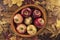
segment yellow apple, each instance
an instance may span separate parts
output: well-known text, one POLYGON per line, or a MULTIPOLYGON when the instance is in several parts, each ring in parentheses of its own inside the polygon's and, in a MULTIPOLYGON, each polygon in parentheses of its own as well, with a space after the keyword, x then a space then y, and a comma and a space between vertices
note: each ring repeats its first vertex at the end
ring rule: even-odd
POLYGON ((27 28, 27 33, 31 35, 35 35, 37 32, 37 28, 33 25, 29 25, 27 28))

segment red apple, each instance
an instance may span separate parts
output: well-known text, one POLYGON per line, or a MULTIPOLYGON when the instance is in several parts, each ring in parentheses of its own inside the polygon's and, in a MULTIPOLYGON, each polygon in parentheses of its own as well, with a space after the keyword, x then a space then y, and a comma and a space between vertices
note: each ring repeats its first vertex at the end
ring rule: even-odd
POLYGON ((16 14, 14 17, 14 22, 17 23, 22 23, 23 19, 23 18, 20 14, 16 14))
POLYGON ((31 9, 30 8, 26 8, 21 11, 21 15, 24 17, 29 17, 31 14, 31 9))
POLYGON ((40 18, 38 18, 34 20, 34 25, 35 25, 39 28, 41 28, 44 24, 44 19, 40 18))
POLYGON ((22 24, 21 24, 16 27, 18 28, 16 28, 19 33, 25 33, 26 31, 26 25, 22 24))
POLYGON ((37 28, 33 25, 28 25, 27 29, 27 33, 31 35, 35 35, 37 32, 37 28))
POLYGON ((33 14, 34 18, 39 17, 41 16, 41 12, 38 10, 34 10, 33 14))

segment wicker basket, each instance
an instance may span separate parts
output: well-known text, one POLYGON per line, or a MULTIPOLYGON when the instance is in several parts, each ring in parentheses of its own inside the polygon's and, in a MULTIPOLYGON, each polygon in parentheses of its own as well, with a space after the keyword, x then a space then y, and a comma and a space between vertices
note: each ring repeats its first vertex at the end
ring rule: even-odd
POLYGON ((30 6, 38 8, 40 11, 41 9, 42 15, 43 13, 43 17, 45 21, 44 27, 45 25, 46 27, 47 19, 45 9, 44 9, 40 6, 32 4, 27 4, 29 5, 25 5, 16 10, 13 14, 11 18, 11 26, 10 26, 13 32, 17 35, 23 37, 31 37, 35 36, 39 34, 43 31, 45 27, 41 28, 35 35, 31 35, 19 34, 15 29, 13 22, 13 18, 16 13, 20 10, 27 7, 31 7, 30 6))

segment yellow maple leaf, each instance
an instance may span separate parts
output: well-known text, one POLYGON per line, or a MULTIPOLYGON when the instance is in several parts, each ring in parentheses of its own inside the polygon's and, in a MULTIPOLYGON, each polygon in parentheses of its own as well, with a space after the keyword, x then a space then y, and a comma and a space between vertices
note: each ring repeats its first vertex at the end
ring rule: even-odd
POLYGON ((60 20, 57 19, 56 27, 60 28, 60 20))
POLYGON ((56 0, 54 5, 59 6, 60 6, 60 0, 56 0))
POLYGON ((16 40, 16 37, 14 36, 9 39, 11 40, 16 40))
POLYGON ((12 2, 12 4, 16 4, 17 2, 17 0, 11 0, 12 2))
POLYGON ((23 1, 25 0, 3 0, 4 5, 8 5, 10 7, 14 5, 12 4, 16 4, 17 6, 21 6, 23 1))
POLYGON ((17 0, 18 2, 17 1, 17 6, 21 6, 22 4, 22 0, 17 0))

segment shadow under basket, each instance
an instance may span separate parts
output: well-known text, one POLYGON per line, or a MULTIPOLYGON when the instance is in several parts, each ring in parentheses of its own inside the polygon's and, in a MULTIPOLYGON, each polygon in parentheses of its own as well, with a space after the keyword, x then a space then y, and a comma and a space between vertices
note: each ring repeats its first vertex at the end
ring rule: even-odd
POLYGON ((27 4, 29 5, 25 5, 19 8, 15 11, 11 17, 11 26, 10 27, 15 34, 22 37, 31 37, 35 36, 39 34, 43 31, 44 31, 45 25, 46 27, 47 19, 45 9, 40 6, 32 4, 27 4), (25 34, 21 34, 16 31, 15 26, 13 21, 15 14, 19 12, 21 10, 25 8, 27 8, 28 7, 35 8, 39 9, 42 13, 42 17, 43 17, 45 24, 44 22, 44 27, 43 27, 37 31, 38 32, 34 35, 25 34))

